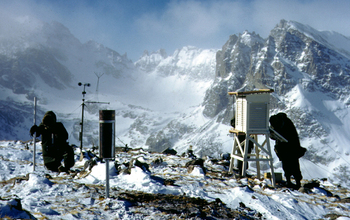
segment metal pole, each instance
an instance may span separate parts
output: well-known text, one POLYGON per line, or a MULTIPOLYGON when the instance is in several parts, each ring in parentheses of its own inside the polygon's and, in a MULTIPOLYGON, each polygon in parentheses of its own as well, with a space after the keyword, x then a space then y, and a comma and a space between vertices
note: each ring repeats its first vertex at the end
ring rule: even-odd
POLYGON ((109 198, 109 159, 105 159, 106 165, 106 198, 109 198))
POLYGON ((80 141, 80 149, 82 153, 83 145, 83 131, 84 115, 84 108, 85 104, 84 101, 85 101, 83 97, 82 102, 82 117, 81 126, 80 141))
POLYGON ((83 95, 82 104, 82 116, 81 127, 81 131, 79 136, 80 142, 80 148, 81 152, 80 157, 80 161, 84 160, 83 159, 83 151, 82 153, 83 147, 83 129, 84 115, 85 99, 85 93, 86 95, 85 87, 88 86, 89 88, 90 84, 88 83, 82 84, 80 81, 78 84, 79 86, 83 86, 83 90, 82 95, 83 95))
POLYGON ((99 123, 100 131, 99 129, 100 136, 99 157, 105 159, 106 167, 106 198, 109 198, 109 160, 115 158, 115 110, 100 110, 99 113, 99 123))
MULTIPOLYGON (((33 154, 33 171, 35 171, 36 161, 36 132, 34 133, 33 142, 34 147, 33 154)), ((34 125, 36 125, 36 101, 37 103, 36 97, 34 97, 34 125)))
POLYGON ((85 100, 83 97, 82 102, 82 116, 81 127, 80 138, 79 136, 80 142, 80 161, 82 161, 84 157, 83 152, 83 130, 84 116, 84 112, 85 100))

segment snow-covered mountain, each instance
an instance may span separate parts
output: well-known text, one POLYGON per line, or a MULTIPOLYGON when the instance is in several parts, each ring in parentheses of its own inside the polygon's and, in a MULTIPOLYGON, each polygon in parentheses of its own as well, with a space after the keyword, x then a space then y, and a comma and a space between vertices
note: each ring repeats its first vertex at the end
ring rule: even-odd
MULTIPOLYGON (((335 32, 318 31, 308 26, 296 22, 283 20, 274 28, 266 39, 253 32, 246 32, 236 35, 231 35, 221 50, 209 49, 201 49, 187 46, 177 50, 170 56, 163 50, 150 53, 146 51, 139 60, 133 63, 126 55, 121 55, 115 51, 93 41, 81 43, 62 24, 55 22, 49 24, 38 21, 32 22, 29 29, 28 19, 20 19, 17 25, 26 27, 26 32, 9 36, 0 35, 0 121, 3 126, 0 129, 0 139, 30 139, 28 131, 33 122, 33 96, 38 98, 38 121, 46 110, 53 110, 58 113, 58 119, 64 123, 70 134, 69 142, 78 144, 78 139, 80 128, 82 89, 77 82, 90 83, 91 87, 86 87, 86 100, 90 102, 107 102, 111 104, 87 103, 86 108, 84 126, 84 146, 89 147, 98 144, 98 109, 116 109, 117 133, 117 144, 126 144, 134 148, 140 147, 154 151, 161 151, 170 147, 182 154, 191 144, 197 155, 208 155, 215 156, 232 151, 232 138, 228 134, 230 120, 233 114, 233 98, 227 95, 229 91, 239 91, 266 88, 274 89, 271 114, 283 111, 293 120, 299 132, 302 144, 308 151, 301 161, 301 168, 305 178, 326 177, 345 184, 350 184, 346 176, 350 171, 350 153, 347 146, 350 142, 348 120, 349 106, 350 39, 335 32)), ((275 158, 276 169, 281 169, 280 162, 275 158)))
POLYGON ((0 99, 2 108, 0 121, 4 124, 0 133, 0 139, 28 139, 28 129, 33 121, 33 98, 38 97, 38 121, 42 117, 45 111, 51 109, 57 112, 60 120, 64 122, 70 133, 70 141, 77 143, 80 129, 81 103, 83 87, 78 87, 78 82, 90 83, 91 87, 85 87, 87 93, 85 99, 89 102, 109 102, 109 105, 94 103, 87 104, 86 108, 84 141, 87 146, 98 143, 98 109, 117 109, 118 134, 123 141, 135 147, 145 147, 146 140, 153 132, 160 129, 173 119, 178 117, 180 113, 192 106, 196 106, 200 104, 204 93, 214 79, 215 63, 215 50, 204 50, 191 47, 185 47, 176 51, 173 56, 167 56, 165 51, 160 51, 147 56, 147 53, 135 64, 129 60, 126 55, 122 55, 93 41, 82 43, 73 36, 68 29, 58 22, 44 23, 36 20, 34 25, 28 26, 33 23, 26 18, 15 21, 19 28, 27 27, 25 34, 21 31, 18 35, 12 34, 10 38, 4 34, 0 36, 0 53, 1 61, 0 82, 2 95, 0 99))
POLYGON ((302 145, 309 150, 302 160, 301 167, 306 178, 318 176, 327 176, 334 179, 340 179, 344 183, 350 184, 347 175, 350 171, 349 145, 349 89, 350 81, 349 38, 333 32, 320 32, 310 27, 296 22, 282 20, 271 32, 267 39, 262 39, 258 34, 246 32, 238 35, 232 35, 217 55, 216 78, 210 89, 207 90, 203 105, 203 114, 207 117, 219 122, 228 124, 232 115, 232 98, 226 95, 230 91, 240 91, 267 88, 274 89, 271 114, 283 111, 292 119, 298 130, 302 145))
POLYGON ((213 62, 213 55, 217 50, 208 50, 200 49, 190 46, 188 46, 181 49, 176 50, 172 56, 167 56, 165 50, 160 50, 156 52, 149 54, 146 50, 143 56, 135 63, 136 67, 147 72, 155 71, 160 75, 165 77, 174 75, 187 76, 191 78, 191 80, 210 80, 214 79, 213 71, 215 68, 215 59, 213 62))
MULTIPOLYGON (((123 78, 132 78, 134 64, 125 57, 112 50, 92 41, 82 44, 72 35, 68 29, 61 24, 56 22, 50 24, 37 21, 33 28, 27 28, 25 34, 13 35, 9 37, 3 33, 0 37, 0 60, 1 64, 0 77, 1 92, 0 105, 2 110, 0 120, 3 125, 0 134, 1 139, 28 139, 28 128, 33 121, 33 96, 38 98, 38 120, 46 110, 51 109, 56 111, 69 121, 71 131, 72 123, 80 125, 76 118, 65 115, 75 113, 80 104, 82 88, 78 87, 78 82, 84 82, 94 83, 96 88, 96 73, 105 73, 105 77, 101 79, 99 92, 105 92, 104 88, 115 87, 114 92, 118 93, 129 86, 127 82, 131 84, 133 80, 117 80, 123 78)), ((16 24, 21 27, 33 22, 25 20, 20 20, 16 24)), ((87 87, 88 99, 91 91, 87 87)))

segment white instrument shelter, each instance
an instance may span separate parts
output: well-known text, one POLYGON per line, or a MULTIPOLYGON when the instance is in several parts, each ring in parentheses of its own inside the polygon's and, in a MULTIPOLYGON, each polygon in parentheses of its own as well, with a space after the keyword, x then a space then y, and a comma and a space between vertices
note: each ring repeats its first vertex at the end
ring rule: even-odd
POLYGON ((234 163, 234 159, 242 161, 242 176, 246 176, 247 165, 248 161, 256 161, 257 173, 257 178, 260 179, 260 161, 267 161, 270 167, 273 186, 275 186, 275 178, 271 148, 269 139, 270 135, 269 124, 269 116, 270 94, 274 91, 271 89, 263 89, 261 90, 242 92, 230 92, 227 94, 235 96, 236 101, 235 122, 235 128, 229 130, 229 132, 234 134, 233 147, 231 154, 231 158, 229 172, 233 172, 234 163), (249 142, 252 142, 254 146, 254 153, 248 153, 249 142), (263 135, 265 139, 260 145, 258 142, 258 135, 263 135), (243 136, 244 134, 245 138, 241 143, 238 138, 238 135, 243 136))

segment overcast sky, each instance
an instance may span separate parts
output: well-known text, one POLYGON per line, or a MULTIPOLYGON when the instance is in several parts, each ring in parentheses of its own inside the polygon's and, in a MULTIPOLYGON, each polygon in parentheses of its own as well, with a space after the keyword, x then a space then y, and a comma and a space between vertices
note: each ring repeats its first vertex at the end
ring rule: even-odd
POLYGON ((206 49, 213 48, 219 50, 232 34, 239 34, 246 30, 257 33, 264 38, 268 36, 270 31, 281 19, 297 21, 310 26, 318 30, 328 30, 338 32, 346 36, 350 36, 350 0, 344 0, 239 0, 205 0, 201 1, 197 0, 85 0, 0 0, 0 12, 2 16, 0 27, 5 20, 3 16, 31 16, 46 22, 57 21, 63 24, 70 29, 71 33, 83 43, 89 40, 93 40, 106 46, 122 54, 127 53, 128 57, 134 61, 141 57, 145 49, 151 52, 164 48, 170 56, 177 49, 190 45, 206 49))

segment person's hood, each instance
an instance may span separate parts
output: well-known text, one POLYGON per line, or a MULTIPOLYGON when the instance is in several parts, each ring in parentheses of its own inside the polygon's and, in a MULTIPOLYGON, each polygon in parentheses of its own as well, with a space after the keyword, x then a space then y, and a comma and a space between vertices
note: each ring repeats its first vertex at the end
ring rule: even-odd
POLYGON ((271 125, 273 128, 278 130, 278 129, 282 128, 284 124, 287 117, 288 116, 284 113, 278 113, 278 114, 271 116, 269 120, 271 125))
POLYGON ((49 126, 55 124, 57 119, 55 113, 53 111, 50 111, 46 112, 42 120, 42 123, 45 125, 49 126))

